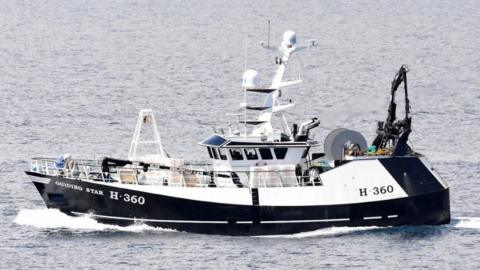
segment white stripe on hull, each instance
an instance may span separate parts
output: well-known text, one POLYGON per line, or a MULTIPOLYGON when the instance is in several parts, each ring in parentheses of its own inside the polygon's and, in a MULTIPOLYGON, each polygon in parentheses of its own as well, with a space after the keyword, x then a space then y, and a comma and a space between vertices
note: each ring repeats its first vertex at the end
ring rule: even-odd
MULTIPOLYGON (((157 219, 135 218, 121 217, 113 216, 84 213, 72 211, 72 214, 77 215, 83 215, 90 216, 96 218, 110 219, 117 220, 133 221, 144 222, 169 223, 185 223, 206 224, 228 224, 228 221, 215 221, 193 220, 163 220, 157 219)), ((349 218, 339 218, 337 219, 327 219, 305 220, 284 220, 264 221, 260 221, 260 223, 267 224, 275 224, 298 223, 304 223, 327 222, 334 222, 349 221, 349 218)), ((237 221, 234 223, 243 224, 252 224, 252 221, 237 221)))
POLYGON ((367 220, 375 220, 382 219, 382 217, 380 216, 373 216, 369 217, 365 217, 362 219, 367 220))
MULTIPOLYGON (((85 215, 100 218, 119 220, 132 221, 148 222, 167 223, 198 223, 219 224, 225 224, 229 222, 227 221, 211 221, 189 220, 162 220, 156 219, 134 218, 120 217, 114 216, 100 215, 94 214, 84 213, 72 211, 73 214, 78 215, 85 215)), ((243 222, 250 222, 251 224, 251 221, 240 221, 243 222)))
POLYGON ((270 224, 283 223, 306 223, 325 222, 335 222, 348 221, 351 219, 347 218, 340 218, 338 219, 326 219, 308 220, 284 220, 266 221, 260 221, 260 223, 270 224))

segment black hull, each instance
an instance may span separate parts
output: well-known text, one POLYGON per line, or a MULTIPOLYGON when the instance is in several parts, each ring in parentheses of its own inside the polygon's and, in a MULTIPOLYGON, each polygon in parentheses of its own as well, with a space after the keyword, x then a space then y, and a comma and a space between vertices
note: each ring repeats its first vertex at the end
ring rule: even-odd
POLYGON ((294 206, 290 207, 280 206, 234 205, 191 200, 143 192, 117 187, 107 186, 90 182, 54 177, 28 172, 32 177, 52 179, 48 184, 41 181, 33 181, 36 187, 49 208, 55 208, 72 215, 89 214, 100 222, 125 226, 137 223, 143 223, 151 226, 195 233, 210 234, 239 235, 263 235, 290 234, 310 231, 333 226, 341 227, 374 226, 433 225, 446 224, 450 222, 449 188, 427 193, 409 196, 405 198, 354 204, 320 206, 294 206), (141 205, 110 198, 110 192, 118 192, 120 197, 126 193, 145 198, 145 203, 141 205))

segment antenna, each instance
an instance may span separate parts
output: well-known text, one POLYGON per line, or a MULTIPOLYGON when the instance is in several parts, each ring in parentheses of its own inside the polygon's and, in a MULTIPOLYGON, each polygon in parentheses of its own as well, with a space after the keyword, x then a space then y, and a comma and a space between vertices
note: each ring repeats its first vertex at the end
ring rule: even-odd
POLYGON ((242 76, 242 85, 244 92, 244 101, 241 105, 244 109, 243 113, 244 117, 244 121, 243 121, 245 125, 244 128, 244 136, 247 137, 247 125, 250 121, 247 121, 247 109, 249 108, 247 105, 247 91, 250 89, 255 89, 257 85, 258 76, 258 72, 254 70, 250 69, 247 69, 242 76))
POLYGON ((262 40, 262 41, 259 42, 262 48, 269 50, 275 48, 271 48, 270 44, 271 36, 271 21, 269 20, 267 20, 267 41, 262 40))
POLYGON ((268 20, 268 26, 267 41, 267 48, 270 49, 270 20, 268 20))
MULTIPOLYGON (((246 105, 247 99, 247 87, 245 84, 243 91, 244 89, 244 99, 243 103, 244 109, 244 137, 247 137, 247 103, 246 105)), ((246 32, 245 37, 245 43, 244 62, 244 72, 248 71, 247 70, 248 50, 248 36, 246 32)))
POLYGON ((247 34, 245 34, 245 38, 244 51, 244 73, 247 69, 247 62, 248 58, 247 58, 248 42, 248 38, 247 34))
POLYGON ((247 106, 246 102, 247 96, 247 88, 245 85, 244 90, 244 100, 243 104, 244 108, 244 137, 247 137, 247 106))

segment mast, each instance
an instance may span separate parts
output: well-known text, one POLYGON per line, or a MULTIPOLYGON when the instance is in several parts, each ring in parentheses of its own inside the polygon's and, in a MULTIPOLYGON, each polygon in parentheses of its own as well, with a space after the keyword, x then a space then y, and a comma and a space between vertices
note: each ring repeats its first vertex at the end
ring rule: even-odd
POLYGON ((296 43, 296 34, 292 31, 286 31, 283 35, 283 40, 278 50, 283 53, 281 58, 276 58, 275 61, 278 66, 278 68, 273 78, 269 89, 272 90, 265 99, 262 107, 266 109, 261 111, 257 119, 261 124, 255 126, 252 132, 252 136, 259 136, 266 133, 271 133, 273 130, 271 123, 273 113, 285 110, 294 106, 294 103, 292 103, 281 105, 279 99, 281 88, 302 82, 301 80, 289 81, 284 82, 283 79, 288 63, 291 54, 297 50, 296 43))
MULTIPOLYGON (((245 83, 244 86, 244 99, 243 103, 244 111, 244 137, 247 137, 247 102, 247 88, 245 83)), ((244 61, 244 72, 248 71, 247 70, 247 63, 248 57, 247 59, 248 46, 247 48, 248 44, 247 35, 245 35, 245 42, 244 61)))
MULTIPOLYGON (((296 34, 292 31, 286 31, 283 35, 283 39, 277 50, 282 53, 282 57, 276 57, 275 62, 278 67, 268 88, 257 88, 257 80, 258 72, 250 69, 246 71, 247 65, 244 66, 245 70, 242 79, 242 85, 244 92, 244 100, 241 104, 244 110, 243 114, 244 118, 241 123, 253 125, 253 129, 249 136, 258 137, 266 135, 272 135, 279 130, 273 128, 271 122, 273 113, 280 112, 286 110, 296 105, 291 101, 286 104, 281 104, 279 99, 281 95, 281 88, 297 84, 302 82, 299 75, 299 79, 288 81, 284 81, 284 76, 292 53, 307 48, 311 48, 315 46, 315 40, 308 40, 311 44, 307 46, 297 47, 296 34), (254 92, 266 94, 263 104, 259 106, 248 106, 246 97, 247 92, 254 92), (246 110, 255 110, 260 112, 256 119, 247 120, 246 110)), ((281 115, 283 131, 289 136, 291 135, 290 129, 282 112, 281 115)), ((269 40, 266 47, 262 40, 261 45, 264 49, 269 49, 269 40)), ((245 125, 244 136, 247 137, 247 130, 245 125)), ((246 52, 245 50, 245 64, 246 62, 246 52)))

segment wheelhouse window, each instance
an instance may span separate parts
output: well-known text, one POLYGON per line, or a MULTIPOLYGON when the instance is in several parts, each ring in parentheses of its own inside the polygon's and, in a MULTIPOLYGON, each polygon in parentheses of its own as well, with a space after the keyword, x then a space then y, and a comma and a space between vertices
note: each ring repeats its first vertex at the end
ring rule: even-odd
POLYGON ((265 160, 269 160, 273 159, 273 158, 270 148, 259 148, 259 152, 262 159, 265 160))
POLYGON ((229 149, 232 160, 243 160, 243 156, 240 149, 229 149))
POLYGON ((245 154, 248 160, 257 160, 258 158, 258 156, 255 149, 244 149, 245 154))
POLYGON ((227 160, 227 156, 225 150, 221 148, 218 149, 219 153, 220 159, 225 160, 227 160))
POLYGON ((309 147, 307 147, 302 154, 302 158, 306 158, 309 150, 309 147))
POLYGON ((289 148, 274 148, 275 155, 277 159, 284 159, 287 153, 288 149, 289 148))
POLYGON ((218 152, 217 153, 218 150, 214 148, 212 148, 212 152, 214 157, 214 159, 219 159, 218 152))
POLYGON ((213 158, 212 149, 209 147, 207 147, 210 159, 211 158, 213 158))

